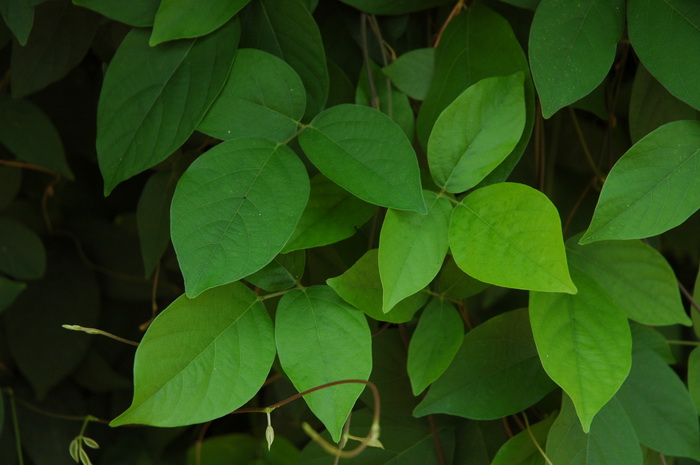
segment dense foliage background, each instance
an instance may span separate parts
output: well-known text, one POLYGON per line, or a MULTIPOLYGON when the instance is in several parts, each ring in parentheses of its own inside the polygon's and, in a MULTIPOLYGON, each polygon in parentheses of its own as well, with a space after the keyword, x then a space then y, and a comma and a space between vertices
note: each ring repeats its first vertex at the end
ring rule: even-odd
POLYGON ((700 121, 700 4, 695 0, 209 0, 0 0, 0 258, 0 464, 17 464, 370 464, 689 465, 700 461, 700 275, 700 121))

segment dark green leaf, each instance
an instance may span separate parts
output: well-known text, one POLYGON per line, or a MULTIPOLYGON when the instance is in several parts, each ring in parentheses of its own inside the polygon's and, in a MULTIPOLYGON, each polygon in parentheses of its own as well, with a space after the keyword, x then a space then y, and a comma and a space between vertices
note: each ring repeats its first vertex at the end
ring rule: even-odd
POLYGON ((188 449, 186 465, 196 465, 200 464, 213 465, 296 465, 299 452, 294 445, 282 437, 276 438, 269 452, 264 439, 243 434, 225 434, 206 439, 201 443, 201 452, 198 445, 194 445, 188 449), (196 458, 200 454, 200 461, 196 458))
POLYGON ((0 218, 0 271, 20 280, 38 279, 43 276, 46 270, 46 253, 41 239, 30 229, 13 219, 7 218, 0 218))
POLYGON ((150 47, 170 40, 188 38, 194 38, 206 35, 216 30, 227 22, 251 0, 219 0, 202 3, 195 0, 162 0, 156 14, 152 32, 149 42, 150 47))
MULTIPOLYGON (((0 276, 0 312, 1 312, 15 301, 18 296, 27 288, 25 283, 10 280, 1 275, 0 276)), ((0 420, 0 428, 2 424, 0 420)))
POLYGON ((687 380, 689 393, 699 415, 700 415, 700 347, 696 347, 690 354, 688 360, 688 378, 687 380))
POLYGON ((424 100, 430 88, 435 64, 435 48, 423 48, 410 51, 402 55, 383 69, 383 73, 388 76, 396 87, 410 97, 417 100, 424 100))
POLYGON ((547 437, 556 415, 552 414, 544 420, 532 425, 529 430, 522 431, 508 440, 499 450, 494 459, 491 465, 546 465, 545 459, 534 443, 535 440, 542 450, 547 442, 547 437))
POLYGON ((20 44, 26 44, 33 25, 34 15, 34 6, 30 0, 0 0, 0 12, 5 22, 20 44))
POLYGON ((173 171, 161 171, 151 176, 144 187, 136 209, 141 255, 143 260, 145 276, 150 276, 164 253, 170 241, 170 207, 178 177, 173 171))
POLYGON ((304 271, 305 261, 305 253, 302 251, 296 251, 286 254, 281 254, 274 258, 270 263, 260 270, 246 277, 245 280, 262 289, 269 292, 281 291, 293 287, 295 283, 299 282, 304 271))
POLYGON ((488 288, 489 285, 473 278, 462 271, 457 265, 450 254, 447 259, 434 283, 435 291, 451 298, 458 299, 464 299, 478 294, 488 288))
POLYGON ((399 15, 423 10, 447 3, 449 3, 449 0, 340 0, 345 3, 365 12, 380 15, 399 15))
POLYGON ((12 166, 4 166, 0 166, 0 210, 4 209, 11 204, 18 192, 22 183, 22 171, 20 168, 12 166))
POLYGON ((154 19, 161 0, 145 0, 131 1, 127 2, 123 0, 73 0, 74 4, 93 10, 111 19, 125 23, 132 26, 141 27, 149 26, 153 25, 154 19))

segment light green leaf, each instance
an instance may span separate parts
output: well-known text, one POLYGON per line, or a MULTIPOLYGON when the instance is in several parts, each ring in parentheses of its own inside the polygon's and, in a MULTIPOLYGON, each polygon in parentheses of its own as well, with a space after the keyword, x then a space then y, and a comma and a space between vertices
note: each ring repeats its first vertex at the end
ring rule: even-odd
POLYGON ((566 242, 569 265, 583 271, 611 296, 618 306, 624 310, 629 318, 647 325, 658 326, 677 324, 692 325, 682 303, 677 281, 673 270, 664 257, 654 248, 640 241, 604 241, 582 246, 578 244, 579 234, 566 242))
POLYGON ((137 350, 134 365, 134 398, 131 406, 111 422, 111 426, 137 423, 166 427, 186 425, 209 421, 227 414, 243 405, 260 389, 268 374, 275 356, 275 348, 272 323, 266 309, 256 295, 240 282, 211 289, 194 300, 182 295, 156 317, 144 336, 137 350))
POLYGON ((305 167, 288 146, 278 144, 270 139, 240 138, 227 141, 212 148, 193 162, 178 182, 173 199, 171 211, 171 237, 184 276, 187 295, 193 297, 210 288, 238 280, 264 267, 279 253, 293 232, 308 199, 309 183, 305 167))
MULTIPOLYGON (((537 443, 543 450, 547 441, 547 437, 551 427, 556 417, 556 414, 552 414, 545 419, 531 426, 530 431, 524 430, 512 437, 500 448, 490 465, 546 465, 545 460, 533 441, 537 441, 537 443)), ((575 412, 573 416, 575 420, 575 412)))
POLYGON ((584 97, 596 88, 605 78, 615 58, 617 46, 623 32, 625 6, 623 0, 585 0, 574 2, 566 0, 542 0, 537 7, 530 30, 529 43, 529 51, 532 73, 541 103, 543 116, 548 119, 558 110, 584 97))
POLYGON ((371 249, 364 254, 354 265, 341 275, 327 280, 327 284, 345 301, 364 312, 374 320, 396 323, 403 323, 411 320, 419 308, 423 306, 430 296, 424 292, 419 292, 401 301, 388 313, 382 312, 383 291, 380 279, 378 260, 378 249, 371 249))
POLYGON ((525 125, 526 115, 525 101, 523 91, 523 74, 519 72, 509 76, 483 79, 466 89, 442 112, 436 121, 428 142, 428 159, 431 174, 437 185, 452 193, 463 192, 475 186, 497 167, 514 149, 521 137, 525 125))
MULTIPOLYGON (((372 366, 371 336, 367 322, 363 314, 343 301, 328 286, 315 286, 302 290, 289 291, 280 301, 277 309, 275 335, 280 363, 294 385, 301 392, 331 382, 347 379, 368 379, 372 366)), ((322 389, 304 397, 305 401, 330 432, 335 442, 339 441, 342 427, 365 385, 353 383, 322 389)))
MULTIPOLYGON (((15 301, 18 296, 24 291, 27 285, 25 283, 13 281, 4 277, 5 276, 0 275, 0 312, 1 312, 15 301)), ((2 424, 0 421, 0 429, 2 424)))
POLYGON ((453 210, 449 232, 449 243, 456 263, 466 273, 483 282, 511 288, 554 292, 576 293, 576 288, 569 277, 559 217, 556 208, 543 193, 525 185, 514 183, 501 183, 481 188, 471 193, 453 210))
POLYGON ((311 248, 331 244, 350 237, 355 234, 358 228, 368 221, 376 209, 376 207, 360 200, 319 173, 311 179, 309 200, 293 234, 283 249, 284 252, 311 248))
POLYGON ((485 322, 466 334, 460 350, 444 374, 433 383, 428 393, 414 411, 414 416, 422 416, 433 413, 442 413, 482 420, 499 418, 515 413, 532 405, 553 389, 554 385, 543 370, 533 341, 527 310, 522 309, 501 314, 485 322))
POLYGON ((700 208, 700 121, 679 121, 669 123, 655 130, 638 142, 619 159, 609 174, 604 184, 590 226, 579 243, 583 244, 608 239, 632 239, 650 237, 664 232, 680 224, 700 208))
POLYGON ((223 89, 198 127, 198 130, 214 137, 225 140, 233 138, 250 136, 267 137, 283 142, 293 136, 297 129, 297 125, 303 115, 306 102, 304 87, 298 75, 289 65, 277 57, 261 50, 243 49, 238 51, 229 77, 223 89))
POLYGON ((148 45, 148 30, 134 29, 125 37, 107 69, 98 105, 97 126, 97 150, 99 165, 105 181, 105 194, 109 194, 116 185, 165 159, 192 134, 223 87, 231 68, 240 31, 238 23, 233 21, 214 33, 201 39, 183 40, 153 48, 148 45))
POLYGON ((146 278, 151 275, 166 249, 170 240, 170 207, 176 185, 179 178, 178 174, 172 171, 162 171, 152 175, 146 183, 140 196, 136 211, 139 239, 146 278))
POLYGON ((124 0, 72 0, 74 4, 93 10, 111 19, 133 26, 140 27, 152 26, 161 0, 142 0, 125 2, 124 0))
POLYGON ((688 377, 687 381, 688 385, 688 390, 698 413, 700 416, 700 347, 696 347, 690 354, 688 360, 688 377))
POLYGON ((316 22, 301 0, 256 0, 240 13, 243 30, 242 46, 259 49, 277 56, 286 62, 297 72, 306 90, 306 99, 305 120, 311 119, 323 109, 328 95, 329 81, 326 59, 322 38, 316 22))
POLYGON ((44 275, 46 268, 46 254, 43 243, 36 233, 14 219, 8 218, 0 218, 0 271, 14 278, 21 280, 37 279, 44 275))
POLYGON ((414 49, 403 54, 383 69, 383 73, 388 76, 396 87, 410 97, 417 100, 424 100, 430 88, 435 62, 435 48, 426 48, 414 49))
POLYGON ((32 29, 34 18, 34 6, 30 0, 0 0, 0 12, 5 22, 16 38, 21 45, 25 45, 32 29))
POLYGON ((150 46, 155 46, 161 43, 175 39, 194 38, 206 35, 216 30, 227 22, 251 0, 215 0, 202 3, 196 0, 162 0, 157 10, 149 43, 150 46))
POLYGON ((246 277, 245 280, 258 287, 266 291, 271 292, 279 291, 291 288, 300 280, 304 271, 306 254, 302 251, 296 251, 286 254, 281 254, 275 257, 270 263, 260 270, 246 277))
POLYGON ((424 309, 410 343, 408 351, 407 370, 410 378, 413 395, 418 396, 447 369, 462 343, 464 331, 462 320, 457 311, 451 303, 438 299, 433 299, 424 309))
POLYGON ((675 96, 700 111, 700 83, 695 77, 700 74, 700 4, 691 0, 630 0, 627 7, 628 33, 632 47, 644 66, 675 96))
POLYGON ((631 364, 632 337, 626 315, 610 296, 592 278, 572 268, 572 275, 579 291, 576 295, 535 292, 530 293, 530 315, 533 333, 540 359, 548 375, 572 398, 584 431, 588 433, 594 416, 616 393, 629 373, 631 364))
POLYGON ((72 181, 73 175, 66 161, 64 149, 58 132, 49 118, 37 107, 27 100, 13 99, 3 94, 0 98, 0 143, 6 147, 20 160, 56 171, 72 181), (41 137, 36 136, 41 133, 41 137))
POLYGON ((411 144, 398 126, 384 114, 371 108, 355 105, 344 104, 330 108, 319 114, 299 136, 299 143, 311 161, 324 175, 362 200, 385 207, 422 213, 426 211, 422 195, 418 162, 411 144))
POLYGON ((427 9, 443 4, 449 3, 449 0, 340 0, 345 3, 365 12, 378 15, 399 15, 427 9))
POLYGON ((448 232, 452 207, 450 201, 430 191, 423 191, 425 202, 428 208, 427 214, 388 210, 383 223, 380 236, 378 262, 383 291, 383 312, 388 312, 399 302, 427 286, 440 271, 448 249, 448 232))

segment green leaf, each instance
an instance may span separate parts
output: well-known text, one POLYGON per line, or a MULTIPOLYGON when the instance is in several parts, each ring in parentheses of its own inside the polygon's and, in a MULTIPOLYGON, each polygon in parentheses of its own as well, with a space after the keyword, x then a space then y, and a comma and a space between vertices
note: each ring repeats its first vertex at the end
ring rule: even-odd
POLYGON ((183 40, 153 48, 148 46, 148 30, 133 29, 122 42, 107 70, 99 100, 97 120, 97 147, 98 159, 105 182, 105 194, 109 194, 116 185, 165 159, 192 134, 223 87, 231 68, 239 35, 239 26, 235 20, 216 32, 201 39, 183 40))
POLYGON ((538 291, 576 293, 576 288, 569 277, 558 211, 544 194, 526 185, 514 183, 500 183, 478 189, 469 194, 453 211, 449 231, 449 243, 456 263, 465 272, 478 280, 499 286, 538 291))
POLYGON ((209 465, 296 465, 299 452, 295 446, 283 437, 276 438, 269 452, 264 439, 244 434, 225 434, 205 439, 201 444, 201 448, 197 445, 193 445, 188 449, 186 465, 204 464, 209 465), (196 460, 199 455, 200 459, 196 460))
POLYGON ((700 72, 700 8, 696 2, 685 0, 629 0, 627 8, 628 32, 631 44, 642 63, 673 95, 700 111, 700 82, 695 78, 700 72))
POLYGON ((293 136, 303 115, 306 102, 306 97, 303 84, 293 68, 277 57, 266 52, 254 49, 243 49, 238 51, 229 77, 223 89, 198 127, 198 130, 214 137, 225 140, 233 138, 250 136, 267 137, 283 142, 293 136))
POLYGON ((22 183, 22 171, 19 167, 3 165, 0 168, 0 210, 7 208, 13 201, 18 193, 22 183))
POLYGON ((447 259, 434 283, 434 291, 454 299, 464 299, 479 294, 490 286, 473 278, 462 271, 457 265, 451 255, 448 255, 447 259))
POLYGON ((344 104, 330 108, 319 114, 299 136, 300 145, 313 164, 327 177, 362 200, 385 207, 422 213, 426 211, 422 195, 418 162, 411 144, 396 123, 379 111, 363 106, 344 104))
POLYGON ((173 195, 179 176, 173 171, 161 171, 151 176, 146 183, 140 196, 136 211, 138 230, 145 276, 151 275, 166 249, 170 240, 170 208, 173 195))
POLYGON ((603 407, 593 421, 589 433, 584 433, 578 420, 571 399, 564 395, 562 401, 562 408, 560 413, 551 428, 547 440, 546 453, 552 463, 559 465, 643 465, 643 460, 642 452, 634 429, 619 402, 614 398, 603 407))
POLYGON ((575 295, 535 292, 530 293, 530 315, 533 333, 540 359, 548 375, 572 398, 584 431, 588 433, 594 416, 616 393, 629 374, 631 363, 632 338, 626 315, 607 292, 588 276, 572 268, 572 274, 579 292, 575 295))
POLYGON ((450 2, 449 0, 341 0, 342 2, 352 6, 364 12, 379 15, 399 15, 427 9, 450 2))
POLYGON ((413 395, 418 396, 447 369, 461 345, 464 333, 462 320, 457 311, 451 303, 438 299, 433 299, 424 309, 410 343, 408 351, 407 370, 410 378, 413 395))
POLYGON ((44 275, 46 268, 46 253, 41 239, 31 230, 14 219, 0 217, 0 271, 20 280, 37 279, 44 275))
POLYGON ((604 241, 582 246, 578 244, 579 234, 568 240, 566 244, 568 255, 569 265, 583 271, 611 296, 615 303, 623 309, 629 318, 647 325, 658 326, 677 324, 691 325, 691 321, 686 314, 681 298, 676 277, 671 267, 663 256, 654 248, 640 241, 604 241))
POLYGON ((36 8, 33 30, 24 46, 14 43, 11 60, 11 78, 12 94, 14 98, 22 97, 42 89, 48 85, 63 78, 72 69, 82 61, 91 46, 93 37, 98 28, 97 16, 88 10, 76 7, 67 2, 46 2, 36 8))
POLYGON ((161 0, 142 0, 126 2, 123 0, 72 0, 74 4, 93 10, 111 19, 133 26, 140 27, 144 27, 153 25, 155 16, 161 0))
POLYGON ((178 182, 173 199, 171 211, 171 231, 172 241, 184 276, 187 295, 193 297, 210 288, 238 280, 264 267, 279 253, 293 232, 308 199, 309 183, 305 167, 288 146, 278 144, 270 139, 240 138, 227 141, 212 148, 193 162, 178 182))
POLYGON ((266 291, 271 292, 279 291, 291 288, 300 280, 303 274, 305 265, 305 255, 302 250, 285 254, 281 254, 275 257, 270 263, 260 270, 246 277, 245 280, 258 287, 266 291))
MULTIPOLYGON (((546 465, 545 460, 533 441, 536 441, 543 450, 547 441, 547 437, 551 427, 556 417, 556 414, 552 414, 545 419, 533 425, 527 430, 522 431, 511 438, 500 448, 491 465, 546 465)), ((573 417, 575 421, 575 413, 573 417)))
POLYGON ((554 385, 543 370, 533 341, 527 310, 522 309, 501 314, 485 322, 466 334, 459 352, 443 375, 434 382, 428 393, 414 411, 414 416, 422 416, 433 413, 442 413, 482 420, 499 418, 515 413, 532 405, 553 389, 554 385))
POLYGON ((111 426, 137 423, 167 427, 201 423, 223 416, 238 408, 250 399, 262 386, 275 358, 275 349, 272 323, 264 306, 255 294, 240 282, 211 289, 194 300, 182 295, 160 313, 149 327, 137 350, 134 365, 134 398, 131 406, 111 422, 111 426))
POLYGON ((403 323, 411 320, 419 308, 423 306, 430 296, 426 293, 419 292, 401 301, 387 313, 383 313, 383 291, 380 279, 378 260, 378 249, 371 249, 364 254, 355 264, 341 275, 327 280, 327 284, 345 301, 364 312, 374 320, 396 323, 403 323))
POLYGON ((6 147, 20 160, 56 171, 70 180, 75 179, 66 161, 64 149, 58 132, 49 118, 37 107, 27 100, 15 99, 2 95, 0 99, 0 143, 6 147), (41 133, 41 137, 36 136, 41 133))
MULTIPOLYGON (((347 379, 368 379, 372 368, 371 337, 367 322, 363 314, 340 299, 333 290, 325 286, 316 286, 301 290, 290 291, 280 301, 277 309, 275 335, 280 363, 294 385, 301 392, 331 382, 347 379)), ((340 439, 341 430, 357 399, 365 386, 361 384, 351 383, 319 390, 304 397, 311 410, 325 425, 336 442, 340 439)))
POLYGON ((245 6, 251 0, 218 0, 202 3, 195 0, 162 0, 157 10, 149 43, 150 46, 155 46, 161 43, 175 39, 194 38, 206 35, 221 27, 245 6))
POLYGON ((677 121, 665 125, 652 132, 637 143, 617 161, 604 184, 590 225, 581 240, 580 244, 609 239, 632 239, 650 237, 664 232, 680 224, 700 208, 700 121, 677 121))
MULTIPOLYGON (((0 312, 12 304, 21 293, 25 290, 27 285, 21 282, 17 282, 6 278, 0 274, 0 312)), ((2 422, 0 422, 0 427, 1 429, 2 422)))
POLYGON ((383 68, 383 73, 390 78, 393 84, 400 90, 412 98, 418 100, 424 100, 430 88, 435 64, 435 48, 430 47, 411 50, 401 55, 395 60, 387 66, 383 68))
POLYGON ((689 393, 699 415, 700 415, 700 347, 696 347, 690 354, 688 360, 688 378, 687 380, 689 393))
POLYGON ((428 285, 440 271, 448 249, 448 232, 452 207, 450 201, 430 191, 423 191, 425 202, 428 207, 427 214, 392 210, 387 211, 380 233, 378 262, 383 291, 383 312, 387 312, 405 298, 416 293, 428 285))
POLYGON ((529 51, 532 73, 541 103, 543 116, 548 119, 558 110, 586 96, 600 84, 608 73, 616 55, 617 44, 621 37, 624 26, 624 0, 587 0, 572 2, 565 0, 542 0, 538 6, 533 19, 529 39, 529 51))
POLYGON ((377 208, 360 200, 319 173, 311 179, 309 200, 294 232, 282 251, 286 252, 317 247, 334 243, 350 237, 355 234, 358 228, 368 221, 377 208))
POLYGON ((25 45, 32 29, 34 18, 34 6, 30 0, 0 0, 0 12, 5 22, 16 38, 21 45, 25 45))
POLYGON ((526 119, 526 111, 523 90, 523 74, 519 72, 509 76, 483 79, 466 89, 440 114, 431 133, 428 143, 428 159, 431 174, 437 185, 449 192, 456 193, 465 191, 475 186, 497 167, 514 149, 522 135, 526 119))
POLYGON ((318 26, 304 4, 299 0, 256 0, 240 13, 243 30, 242 46, 259 49, 277 56, 286 62, 297 72, 306 90, 306 99, 305 120, 311 119, 323 109, 328 95, 329 80, 324 47, 318 26))

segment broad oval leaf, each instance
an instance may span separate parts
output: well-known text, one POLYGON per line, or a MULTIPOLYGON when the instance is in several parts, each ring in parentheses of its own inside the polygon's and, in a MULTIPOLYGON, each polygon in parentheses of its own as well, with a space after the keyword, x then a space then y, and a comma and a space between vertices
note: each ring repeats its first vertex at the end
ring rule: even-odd
POLYGON ((153 25, 155 16, 161 0, 140 0, 136 2, 125 2, 122 0, 72 0, 74 4, 93 10, 103 15, 108 18, 133 26, 140 27, 144 27, 153 25))
POLYGON ((572 398, 584 432, 589 432, 594 415, 613 397, 627 377, 631 366, 632 337, 626 315, 610 296, 591 278, 575 269, 571 269, 579 292, 575 295, 553 293, 531 292, 529 308, 533 334, 542 365, 551 378, 572 398))
POLYGON ((450 201, 430 191, 424 191, 424 197, 428 210, 426 214, 388 210, 383 223, 380 236, 378 261, 383 293, 383 312, 388 312, 399 302, 424 288, 433 280, 440 270, 448 250, 448 232, 452 207, 450 201))
POLYGON ((700 121, 676 121, 662 126, 649 134, 627 151, 617 162, 609 174, 604 184, 590 225, 580 241, 581 244, 608 239, 631 239, 644 238, 660 234, 680 224, 700 208, 700 121))
POLYGON ((197 129, 214 137, 225 140, 233 138, 251 136, 268 137, 282 142, 293 136, 303 115, 306 102, 304 87, 299 77, 289 65, 274 55, 255 49, 240 49, 237 54, 228 80, 197 129))
POLYGON ((109 194, 116 185, 165 159, 189 137, 200 122, 226 82, 235 55, 240 29, 236 20, 231 22, 214 33, 199 39, 178 41, 153 48, 148 45, 148 30, 134 29, 125 37, 107 69, 98 105, 97 124, 97 150, 99 165, 105 181, 105 194, 109 194))
POLYGON ((247 4, 251 0, 213 0, 202 3, 196 0, 162 0, 157 10, 149 43, 151 47, 170 40, 188 38, 195 38, 208 34, 222 26, 247 4))
POLYGON ((443 413, 481 420, 500 418, 515 413, 532 405, 553 389, 554 385, 542 368, 533 339, 526 308, 505 313, 492 318, 466 334, 459 352, 443 375, 433 383, 428 393, 414 411, 414 415, 421 416, 433 413, 443 413))
POLYGON ((575 293, 576 289, 569 276, 559 217, 556 208, 545 195, 526 185, 514 183, 501 183, 480 188, 469 194, 453 211, 449 233, 449 244, 456 263, 466 273, 483 282, 511 288, 542 291, 575 293))
POLYGON ((519 72, 509 76, 483 79, 466 89, 442 112, 436 121, 428 142, 428 159, 431 174, 437 185, 449 192, 456 193, 465 191, 475 186, 499 165, 514 149, 521 137, 526 122, 526 112, 523 85, 523 74, 519 72))
POLYGON ((260 389, 268 374, 275 356, 275 346, 272 322, 264 306, 255 294, 241 283, 231 283, 208 291, 195 299, 182 295, 160 313, 149 327, 138 347, 134 363, 134 398, 130 407, 109 424, 113 426, 136 423, 167 427, 186 425, 209 421, 227 414, 244 404, 260 389))
POLYGON ((422 213, 426 211, 421 188, 420 174, 416 155, 410 143, 400 128, 384 114, 371 108, 356 105, 344 104, 327 109, 317 116, 299 136, 299 143, 310 160, 324 175, 362 200, 385 207, 422 213))
POLYGON ((435 64, 435 48, 430 47, 411 50, 403 54, 383 69, 383 73, 390 78, 393 84, 400 90, 410 97, 417 100, 424 100, 430 88, 435 64))
POLYGON ((529 51, 532 73, 541 103, 543 116, 548 118, 561 108, 577 101, 590 93, 602 82, 610 69, 615 57, 617 45, 624 29, 624 0, 585 0, 573 2, 566 0, 542 0, 537 7, 530 30, 529 43, 529 51))
MULTIPOLYGON (((371 334, 364 315, 338 297, 333 290, 325 286, 315 286, 302 290, 289 291, 280 301, 277 309, 275 335, 280 363, 294 385, 301 392, 331 382, 348 379, 368 379, 372 368, 371 334)), ((320 390, 303 397, 311 409, 324 424, 336 442, 340 439, 342 427, 365 385, 355 383, 349 383, 320 390)))
POLYGON ((36 233, 14 219, 0 217, 0 271, 16 279, 22 280, 37 279, 44 275, 46 268, 46 254, 43 243, 36 233))
POLYGON ((210 288, 238 280, 264 267, 280 252, 292 233, 308 199, 309 183, 305 167, 289 147, 269 139, 239 138, 219 144, 198 158, 181 177, 174 194, 171 210, 171 237, 184 276, 187 295, 193 297, 210 288))

